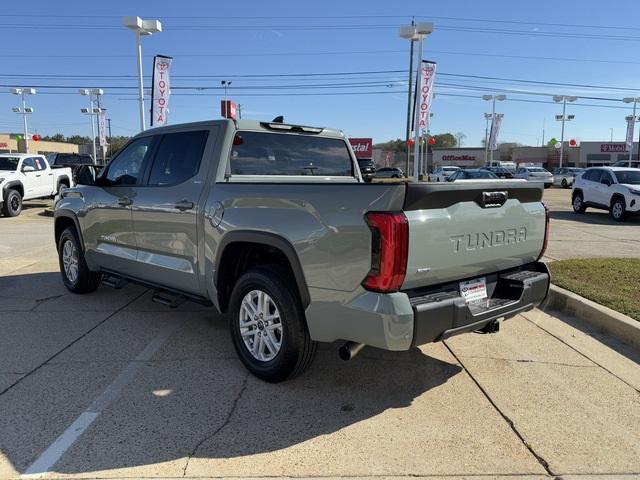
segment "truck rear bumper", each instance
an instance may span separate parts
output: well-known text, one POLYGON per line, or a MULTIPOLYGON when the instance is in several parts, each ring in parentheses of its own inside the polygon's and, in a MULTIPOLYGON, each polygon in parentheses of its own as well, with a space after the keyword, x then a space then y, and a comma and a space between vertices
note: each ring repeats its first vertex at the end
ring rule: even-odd
POLYGON ((455 335, 480 329, 494 320, 505 320, 525 311, 535 308, 546 298, 549 289, 550 277, 546 264, 535 262, 513 270, 486 276, 488 299, 475 303, 467 303, 459 293, 458 282, 439 286, 429 291, 410 292, 410 300, 414 314, 414 322, 412 346, 443 340, 455 335))
POLYGON ((548 269, 543 263, 534 262, 524 266, 485 276, 488 298, 483 304, 467 304, 459 292, 459 281, 429 287, 386 294, 367 291, 361 288, 353 293, 314 288, 310 288, 312 300, 306 311, 307 324, 312 339, 323 342, 332 342, 338 340, 347 340, 383 349, 397 351, 407 350, 418 345, 442 340, 458 334, 479 329, 494 320, 511 318, 521 312, 534 308, 544 300, 548 291, 550 280, 548 269))

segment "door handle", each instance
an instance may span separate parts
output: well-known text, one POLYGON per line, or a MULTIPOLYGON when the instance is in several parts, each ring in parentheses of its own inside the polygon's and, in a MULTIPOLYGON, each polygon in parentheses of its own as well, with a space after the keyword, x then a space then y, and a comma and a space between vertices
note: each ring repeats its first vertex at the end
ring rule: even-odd
POLYGON ((122 197, 118 199, 118 204, 121 206, 130 206, 133 202, 130 198, 126 197, 122 197))
POLYGON ((36 177, 41 177, 41 174, 36 174, 36 177))
POLYGON ((181 200, 183 201, 180 201, 175 204, 175 208, 181 211, 185 211, 193 208, 194 207, 194 203, 190 201, 185 200, 181 200))

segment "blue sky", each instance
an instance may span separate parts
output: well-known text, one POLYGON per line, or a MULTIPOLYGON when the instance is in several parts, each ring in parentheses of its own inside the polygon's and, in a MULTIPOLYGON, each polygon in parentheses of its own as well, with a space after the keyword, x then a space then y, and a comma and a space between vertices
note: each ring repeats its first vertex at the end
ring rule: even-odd
MULTIPOLYGON (((504 113, 502 140, 534 145, 541 141, 543 122, 546 126, 546 139, 560 136, 560 124, 553 119, 560 107, 551 103, 550 93, 614 99, 640 94, 640 26, 640 2, 630 0, 605 2, 578 0, 522 2, 518 1, 340 1, 307 2, 277 1, 194 2, 126 1, 95 2, 70 0, 53 5, 53 1, 30 1, 28 9, 15 2, 5 6, 0 14, 4 40, 0 76, 0 132, 21 132, 21 118, 10 111, 19 99, 8 93, 8 86, 43 86, 28 103, 35 108, 29 128, 43 134, 91 134, 88 119, 78 111, 88 102, 73 87, 101 87, 114 135, 135 135, 138 123, 135 84, 134 35, 121 26, 124 15, 161 19, 165 31, 143 40, 145 74, 151 74, 153 53, 174 56, 173 87, 219 87, 221 77, 233 80, 228 97, 242 104, 245 118, 270 119, 282 113, 292 123, 340 127, 350 136, 372 136, 376 142, 404 136, 406 113, 406 72, 408 64, 408 42, 398 37, 397 26, 415 19, 435 22, 435 32, 425 41, 425 57, 439 62, 432 132, 465 132, 464 146, 478 146, 485 133, 483 113, 491 107, 479 98, 498 89, 510 90, 498 111, 504 113), (341 73, 333 77, 244 77, 240 75, 293 74, 303 73, 341 73), (474 78, 467 75, 596 86, 563 86, 474 78), (30 79, 11 75, 39 75, 30 79), (323 95, 290 95, 294 93, 314 93, 323 95), (372 71, 387 73, 356 75, 372 71)), ((580 99, 568 110, 577 118, 567 125, 566 137, 581 140, 607 140, 613 127, 614 140, 623 140, 628 107, 618 102, 580 99)), ((170 123, 218 118, 222 89, 207 90, 172 90, 170 123)))

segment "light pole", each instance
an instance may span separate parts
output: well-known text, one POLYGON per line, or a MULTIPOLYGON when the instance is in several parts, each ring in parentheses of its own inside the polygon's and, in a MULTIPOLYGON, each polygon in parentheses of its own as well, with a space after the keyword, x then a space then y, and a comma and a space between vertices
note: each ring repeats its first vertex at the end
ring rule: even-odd
MULTIPOLYGON (((482 99, 486 101, 492 101, 492 113, 490 114, 490 118, 492 122, 492 128, 493 130, 493 125, 497 116, 495 110, 496 101, 502 101, 506 100, 506 95, 502 94, 498 95, 483 95, 482 99)), ((489 164, 491 164, 493 160, 493 149, 488 146, 489 156, 490 156, 489 160, 489 164)), ((498 114, 502 119, 503 114, 498 114)), ((487 163, 486 160, 486 155, 485 158, 485 163, 487 163)), ((486 119, 486 113, 485 116, 486 119)))
POLYGON ((555 119, 562 122, 561 133, 560 152, 560 156, 559 167, 562 167, 563 163, 564 143, 564 137, 565 121, 570 121, 574 119, 576 115, 566 115, 566 102, 575 102, 578 97, 574 96, 561 95, 553 96, 553 100, 557 103, 562 102, 563 106, 563 110, 562 115, 556 115, 555 119))
POLYGON ((136 16, 130 17, 124 17, 123 23, 128 28, 134 31, 136 38, 137 64, 138 76, 138 92, 140 124, 140 130, 145 131, 144 98, 142 56, 141 35, 151 35, 162 31, 162 26, 160 20, 144 20, 136 16))
MULTIPOLYGON (((633 111, 632 115, 633 121, 631 128, 631 147, 629 151, 629 161, 632 162, 633 146, 633 128, 637 120, 636 115, 636 111, 637 103, 640 102, 640 97, 627 97, 622 99, 624 103, 633 103, 633 111)), ((627 120, 630 121, 629 117, 627 117, 627 120)), ((639 145, 639 152, 640 150, 640 143, 639 145)))
POLYGON ((79 93, 84 96, 89 96, 89 108, 82 108, 81 112, 90 115, 92 138, 92 144, 93 162, 97 163, 96 143, 95 134, 95 125, 94 121, 93 116, 103 110, 102 109, 94 107, 94 96, 98 97, 104 94, 103 89, 95 88, 90 89, 79 89, 79 93))
POLYGON ((409 66, 408 85, 407 108, 406 131, 406 137, 405 139, 407 147, 406 166, 405 172, 408 177, 409 173, 410 153, 409 141, 411 133, 411 111, 413 88, 413 69, 415 32, 415 22, 413 19, 411 25, 403 31, 402 29, 399 35, 403 38, 410 40, 410 51, 409 66))
POLYGON ((224 89, 224 110, 223 117, 226 118, 228 113, 227 108, 227 90, 230 86, 232 83, 232 81, 223 80, 222 79, 221 84, 224 89))
MULTIPOLYGON (((419 89, 422 82, 422 68, 423 48, 424 38, 433 32, 433 23, 424 22, 400 27, 400 37, 419 42, 418 54, 417 77, 416 83, 419 89)), ((414 103, 415 108, 414 117, 414 164, 413 166, 414 182, 419 182, 419 139, 420 135, 419 120, 420 110, 417 104, 417 96, 414 103)))
POLYGON ((24 140, 25 142, 25 153, 29 153, 28 140, 28 136, 27 115, 32 114, 35 110, 31 107, 27 107, 26 102, 25 95, 35 95, 37 91, 33 88, 13 88, 9 91, 13 94, 17 95, 21 95, 22 101, 22 106, 12 108, 12 112, 23 115, 24 140))

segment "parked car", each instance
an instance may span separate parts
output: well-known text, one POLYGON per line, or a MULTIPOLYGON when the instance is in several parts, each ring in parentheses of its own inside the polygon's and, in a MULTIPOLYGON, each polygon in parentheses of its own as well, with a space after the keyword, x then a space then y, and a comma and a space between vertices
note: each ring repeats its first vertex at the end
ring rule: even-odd
POLYGON ((537 306, 547 295, 550 274, 540 261, 546 245, 548 219, 539 184, 524 182, 479 182, 462 185, 423 183, 384 183, 364 185, 358 172, 356 160, 340 130, 267 122, 218 120, 156 128, 137 134, 114 158, 94 182, 65 190, 55 205, 54 233, 63 283, 74 294, 95 291, 102 282, 120 288, 128 281, 154 286, 154 301, 174 306, 188 298, 227 313, 233 344, 243 364, 257 377, 276 383, 301 373, 311 364, 318 342, 346 341, 339 351, 343 359, 353 358, 364 345, 400 352, 468 331, 496 332, 500 321, 537 306))
POLYGON ((561 186, 563 188, 570 188, 574 183, 576 177, 584 173, 585 169, 581 168, 569 167, 562 167, 554 169, 553 174, 553 184, 557 186, 561 186))
POLYGON ((43 155, 28 154, 0 154, 0 209, 5 216, 14 217, 21 213, 23 200, 28 200, 52 197, 62 190, 73 185, 73 176, 70 168, 52 169, 43 155))
POLYGON ((381 167, 376 172, 376 178, 402 178, 404 175, 403 171, 399 168, 393 167, 381 167))
POLYGON ((375 164, 373 160, 367 159, 358 159, 357 163, 360 170, 361 175, 365 182, 371 182, 376 175, 376 169, 375 164))
POLYGON ((51 153, 46 155, 47 160, 52 168, 67 167, 72 167, 84 165, 94 165, 94 162, 90 154, 68 153, 51 153))
POLYGON ((513 178, 520 178, 524 179, 528 181, 543 182, 545 188, 549 188, 553 184, 554 180, 553 176, 550 172, 545 169, 541 167, 520 167, 516 172, 513 178))
POLYGON ((479 180, 496 179, 500 178, 492 172, 484 169, 460 169, 447 177, 447 181, 450 182, 470 180, 479 180))
POLYGON ((505 179, 510 179, 514 178, 515 171, 516 170, 508 167, 484 167, 483 169, 494 173, 497 177, 505 179))
POLYGON ((630 161, 628 160, 621 160, 623 161, 618 161, 611 165, 612 166, 617 167, 636 168, 640 168, 640 160, 634 160, 630 161))
POLYGON ((577 177, 572 194, 573 211, 577 213, 584 213, 587 207, 608 210, 612 218, 617 221, 624 221, 628 215, 640 213, 640 169, 636 169, 620 167, 595 167, 587 169, 583 175, 577 177))
POLYGON ((432 180, 438 182, 442 182, 447 181, 447 177, 452 174, 461 169, 460 167, 456 166, 440 166, 434 170, 434 171, 431 175, 432 180))

